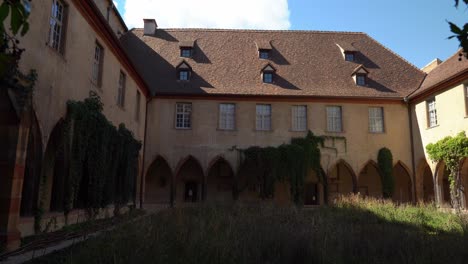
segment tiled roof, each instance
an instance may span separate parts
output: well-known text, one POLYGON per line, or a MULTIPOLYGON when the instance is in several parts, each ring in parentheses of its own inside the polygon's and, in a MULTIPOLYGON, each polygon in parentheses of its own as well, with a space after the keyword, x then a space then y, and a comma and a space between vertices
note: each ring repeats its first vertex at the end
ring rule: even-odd
POLYGON ((188 29, 157 29, 156 34, 151 36, 143 36, 143 29, 133 29, 124 35, 121 40, 142 75, 151 88, 153 95, 199 95, 203 94, 246 95, 315 96, 340 97, 402 98, 418 88, 424 77, 424 73, 364 33, 341 32, 303 31, 188 29), (181 62, 179 42, 194 41, 193 58, 184 58, 193 70, 191 80, 183 82, 177 80, 175 67, 181 62), (369 71, 367 87, 357 86, 351 75, 361 63, 369 71), (263 84, 260 70, 269 63, 277 70, 273 84, 263 84), (357 51, 353 62, 345 61, 337 43, 354 47, 357 51), (258 46, 260 42, 269 42, 272 48, 268 59, 259 59, 258 54, 258 46))
POLYGON ((460 51, 457 51, 456 53, 436 67, 431 71, 429 73, 422 84, 420 88, 410 95, 410 98, 413 98, 434 88, 456 76, 464 72, 468 71, 468 59, 464 58, 464 56, 462 60, 459 60, 460 56, 459 57, 460 51))

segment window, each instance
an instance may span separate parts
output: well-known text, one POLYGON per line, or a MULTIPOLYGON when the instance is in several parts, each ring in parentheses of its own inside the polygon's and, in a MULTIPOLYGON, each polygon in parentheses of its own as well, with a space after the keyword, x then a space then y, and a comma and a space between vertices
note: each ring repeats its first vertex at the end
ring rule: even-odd
POLYGON ((139 91, 137 91, 136 98, 136 103, 135 116, 135 120, 138 121, 140 120, 140 105, 141 95, 139 91))
POLYGON ((355 59, 355 54, 352 52, 345 52, 345 61, 349 61, 353 62, 355 59))
POLYGON ((366 75, 362 74, 358 74, 357 76, 356 74, 356 84, 361 86, 365 86, 366 84, 366 75))
POLYGON ((468 84, 466 84, 464 85, 465 97, 465 107, 466 113, 465 111, 465 116, 468 116, 468 84))
POLYGON ((342 132, 342 111, 341 106, 328 106, 326 107, 327 121, 327 131, 332 132, 342 132))
POLYGON ((437 125, 438 124, 436 107, 436 103, 435 98, 429 99, 431 100, 426 101, 427 107, 428 125, 429 127, 433 127, 437 125))
POLYGON ((192 104, 190 103, 177 103, 176 106, 176 125, 175 123, 176 128, 181 129, 190 129, 191 127, 191 120, 192 104))
POLYGON ((184 81, 188 81, 189 79, 189 75, 190 75, 188 70, 180 70, 179 73, 179 80, 184 81))
POLYGON ((259 58, 264 59, 268 59, 269 57, 269 50, 264 49, 260 49, 259 52, 259 58))
POLYGON ((273 73, 271 72, 264 72, 263 75, 263 82, 266 83, 272 83, 273 81, 273 73))
POLYGON ((192 48, 186 47, 182 48, 180 50, 180 57, 183 57, 188 58, 192 57, 192 48))
POLYGON ((223 103, 219 105, 219 129, 228 130, 234 130, 235 128, 235 104, 229 103, 223 103))
MULTIPOLYGON (((102 79, 102 68, 104 51, 102 46, 100 44, 96 42, 95 49, 93 64, 92 75, 92 79, 93 83, 99 87, 101 87, 102 79)), ((120 83, 120 78, 119 81, 120 83)))
POLYGON ((121 107, 124 107, 125 99, 125 92, 126 80, 126 76, 121 70, 120 73, 118 86, 117 105, 121 107))
POLYGON ((271 105, 263 104, 257 104, 256 107, 256 130, 261 130, 266 131, 271 130, 271 105))
POLYGON ((384 132, 384 121, 383 108, 381 107, 369 107, 369 132, 374 133, 380 133, 384 132))
POLYGON ((292 106, 292 130, 295 131, 303 131, 307 130, 307 107, 304 105, 299 105, 295 106, 292 106))
POLYGON ((48 45, 57 51, 62 54, 64 53, 65 27, 65 23, 67 12, 67 8, 63 1, 59 0, 52 0, 52 7, 50 21, 49 36, 48 45))

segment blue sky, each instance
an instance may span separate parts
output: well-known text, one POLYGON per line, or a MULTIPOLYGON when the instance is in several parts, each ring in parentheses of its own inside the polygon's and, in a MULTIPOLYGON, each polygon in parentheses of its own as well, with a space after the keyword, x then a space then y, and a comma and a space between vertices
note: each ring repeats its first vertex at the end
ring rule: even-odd
POLYGON ((225 8, 232 0, 198 0, 196 5, 202 6, 195 10, 194 0, 126 0, 117 0, 117 6, 129 27, 140 26, 136 21, 140 21, 144 16, 156 19, 161 27, 216 27, 239 28, 259 28, 344 31, 354 31, 365 32, 418 67, 422 67, 435 58, 444 60, 456 52, 459 43, 454 39, 448 41, 447 37, 451 35, 446 19, 461 25, 468 21, 468 12, 464 6, 455 9, 453 0, 395 0, 391 1, 375 0, 328 0, 323 1, 313 0, 251 0, 242 1, 237 0, 241 8, 240 12, 234 7, 225 8), (178 15, 174 12, 179 12, 183 14, 176 20, 170 20, 178 15), (188 6, 185 11, 180 6, 188 6))

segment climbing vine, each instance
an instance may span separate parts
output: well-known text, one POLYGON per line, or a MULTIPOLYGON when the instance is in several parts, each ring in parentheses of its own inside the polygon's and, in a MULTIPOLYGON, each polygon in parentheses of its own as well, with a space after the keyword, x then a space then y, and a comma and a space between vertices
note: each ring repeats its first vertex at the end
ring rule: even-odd
POLYGON ((378 167, 381 173, 382 186, 383 196, 385 198, 390 198, 393 196, 395 185, 395 183, 393 175, 393 157, 391 151, 387 148, 381 148, 378 153, 378 167))
POLYGON ((290 144, 283 144, 277 147, 267 147, 263 148, 255 146, 244 150, 240 150, 242 159, 239 170, 240 173, 244 173, 250 176, 245 184, 247 186, 255 185, 259 187, 260 198, 270 198, 274 196, 274 184, 279 181, 283 181, 287 180, 290 184, 290 189, 291 195, 295 203, 299 205, 303 204, 304 181, 308 172, 312 170, 318 175, 321 182, 326 184, 320 165, 320 150, 319 145, 323 144, 323 138, 315 136, 310 130, 305 138, 296 138, 292 139, 290 144))
POLYGON ((443 161, 445 164, 449 172, 450 190, 450 194, 453 207, 458 210, 460 209, 461 201, 461 182, 460 173, 461 163, 464 158, 468 157, 468 139, 466 136, 465 132, 460 132, 457 136, 453 137, 449 136, 442 139, 435 143, 428 144, 426 147, 427 152, 429 155, 430 159, 436 162, 443 161))

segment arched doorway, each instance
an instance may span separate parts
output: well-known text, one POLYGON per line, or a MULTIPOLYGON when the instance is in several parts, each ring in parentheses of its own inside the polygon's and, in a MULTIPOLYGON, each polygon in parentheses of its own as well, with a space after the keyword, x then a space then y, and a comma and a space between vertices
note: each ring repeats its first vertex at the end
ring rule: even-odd
POLYGON ((38 200, 40 180, 41 169, 42 163, 42 139, 40 131, 39 125, 35 116, 34 115, 31 125, 29 135, 25 166, 24 177, 22 189, 22 194, 20 212, 20 216, 24 217, 27 216, 33 216, 38 206, 38 200))
POLYGON ((160 156, 158 156, 153 162, 150 166, 147 172, 145 179, 145 203, 154 204, 166 204, 170 203, 171 196, 172 174, 171 169, 165 159, 160 156))
POLYGON ((377 164, 373 161, 369 161, 361 171, 359 175, 358 182, 358 190, 361 194, 377 198, 382 198, 382 186, 381 177, 378 170, 377 164))
POLYGON ((207 201, 222 202, 231 202, 233 199, 233 193, 234 175, 233 170, 229 163, 223 158, 216 158, 211 166, 208 172, 207 183, 207 188, 205 198, 207 201))
POLYGON ((328 175, 330 196, 331 201, 335 200, 339 195, 344 195, 349 194, 355 192, 356 188, 356 177, 354 172, 349 164, 343 160, 340 160, 332 167, 328 175))
POLYGON ((65 190, 65 178, 66 180, 65 169, 64 144, 63 145, 64 133, 64 123, 62 119, 55 126, 50 135, 44 156, 43 168, 42 172, 46 178, 46 183, 43 190, 44 194, 44 204, 46 205, 46 209, 59 212, 64 210, 65 190))
POLYGON ((392 199, 397 202, 403 203, 407 203, 412 201, 412 183, 410 175, 408 171, 404 165, 400 161, 393 167, 393 175, 395 183, 394 193, 392 199))
POLYGON ((450 174, 444 162, 440 162, 436 167, 436 178, 438 187, 439 197, 439 203, 441 206, 445 206, 447 207, 451 206, 450 188, 449 175, 450 174))
POLYGON ((204 175, 203 170, 199 162, 194 158, 194 157, 190 156, 182 162, 177 171, 176 178, 176 189, 175 194, 177 203, 189 203, 198 202, 202 200, 202 194, 204 190, 204 175))
POLYGON ((319 176, 314 170, 310 169, 307 174, 304 183, 304 205, 318 205, 323 204, 325 203, 324 186, 323 179, 320 179, 319 176))
POLYGON ((426 202, 435 202, 434 183, 432 173, 432 172, 429 166, 425 161, 422 170, 423 186, 423 201, 426 202))

